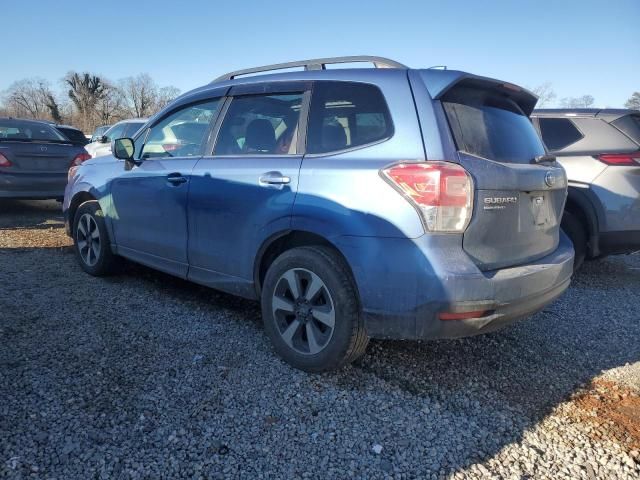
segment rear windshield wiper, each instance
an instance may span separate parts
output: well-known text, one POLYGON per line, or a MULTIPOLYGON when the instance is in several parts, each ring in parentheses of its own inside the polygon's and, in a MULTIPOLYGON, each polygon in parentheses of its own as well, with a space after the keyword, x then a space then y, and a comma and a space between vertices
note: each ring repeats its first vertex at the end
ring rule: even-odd
POLYGON ((547 154, 543 154, 545 155, 540 155, 536 156, 532 159, 532 163, 552 162, 556 161, 556 157, 555 155, 547 154))

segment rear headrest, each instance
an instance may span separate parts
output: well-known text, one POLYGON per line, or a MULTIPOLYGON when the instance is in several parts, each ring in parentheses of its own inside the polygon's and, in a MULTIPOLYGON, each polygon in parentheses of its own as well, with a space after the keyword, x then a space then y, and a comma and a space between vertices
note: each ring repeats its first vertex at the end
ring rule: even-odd
POLYGON ((245 150, 248 149, 263 153, 274 153, 276 145, 275 129, 269 120, 263 119, 255 119, 247 126, 245 138, 245 150))
POLYGON ((325 150, 337 150, 344 149, 347 145, 347 138, 346 133, 343 127, 339 125, 326 125, 323 127, 322 138, 322 145, 325 150))

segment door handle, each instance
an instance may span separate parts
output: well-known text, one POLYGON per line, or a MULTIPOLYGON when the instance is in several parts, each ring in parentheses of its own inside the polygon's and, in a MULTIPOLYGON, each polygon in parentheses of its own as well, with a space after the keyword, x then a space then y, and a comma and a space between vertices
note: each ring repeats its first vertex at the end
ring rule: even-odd
POLYGON ((260 185, 265 186, 282 186, 291 182, 291 178, 282 174, 281 172, 271 171, 272 172, 267 172, 260 176, 259 181, 260 185))
POLYGON ((176 186, 187 182, 187 178, 186 178, 179 173, 172 173, 168 175, 167 176, 167 181, 173 185, 176 186))

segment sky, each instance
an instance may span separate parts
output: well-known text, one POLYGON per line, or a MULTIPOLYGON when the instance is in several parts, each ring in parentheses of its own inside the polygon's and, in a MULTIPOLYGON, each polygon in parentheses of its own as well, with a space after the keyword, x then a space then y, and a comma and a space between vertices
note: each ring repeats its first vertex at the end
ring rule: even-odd
POLYGON ((0 92, 22 78, 39 77, 48 80, 56 90, 62 87, 60 79, 69 71, 92 72, 113 80, 148 72, 159 86, 176 85, 182 92, 201 86, 229 70, 308 58, 347 55, 383 55, 415 68, 442 65, 531 87, 550 82, 558 98, 593 95, 597 107, 621 107, 634 91, 640 91, 640 0, 463 0, 417 1, 281 0, 271 1, 111 0, 107 2, 31 0, 27 1, 0 0, 3 52, 0 64, 0 92))

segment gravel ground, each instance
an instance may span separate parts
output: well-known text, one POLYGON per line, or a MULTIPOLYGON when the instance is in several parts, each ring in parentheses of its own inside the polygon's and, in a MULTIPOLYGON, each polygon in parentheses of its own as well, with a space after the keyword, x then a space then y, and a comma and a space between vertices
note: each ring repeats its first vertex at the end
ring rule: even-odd
POLYGON ((424 343, 372 342, 366 355, 354 365, 332 374, 308 375, 290 368, 273 354, 261 327, 258 304, 224 295, 130 263, 120 275, 98 280, 80 271, 61 225, 59 206, 54 202, 0 202, 0 478, 346 478, 640 478, 640 256, 617 257, 585 264, 569 291, 542 313, 499 332, 470 339, 424 343))

